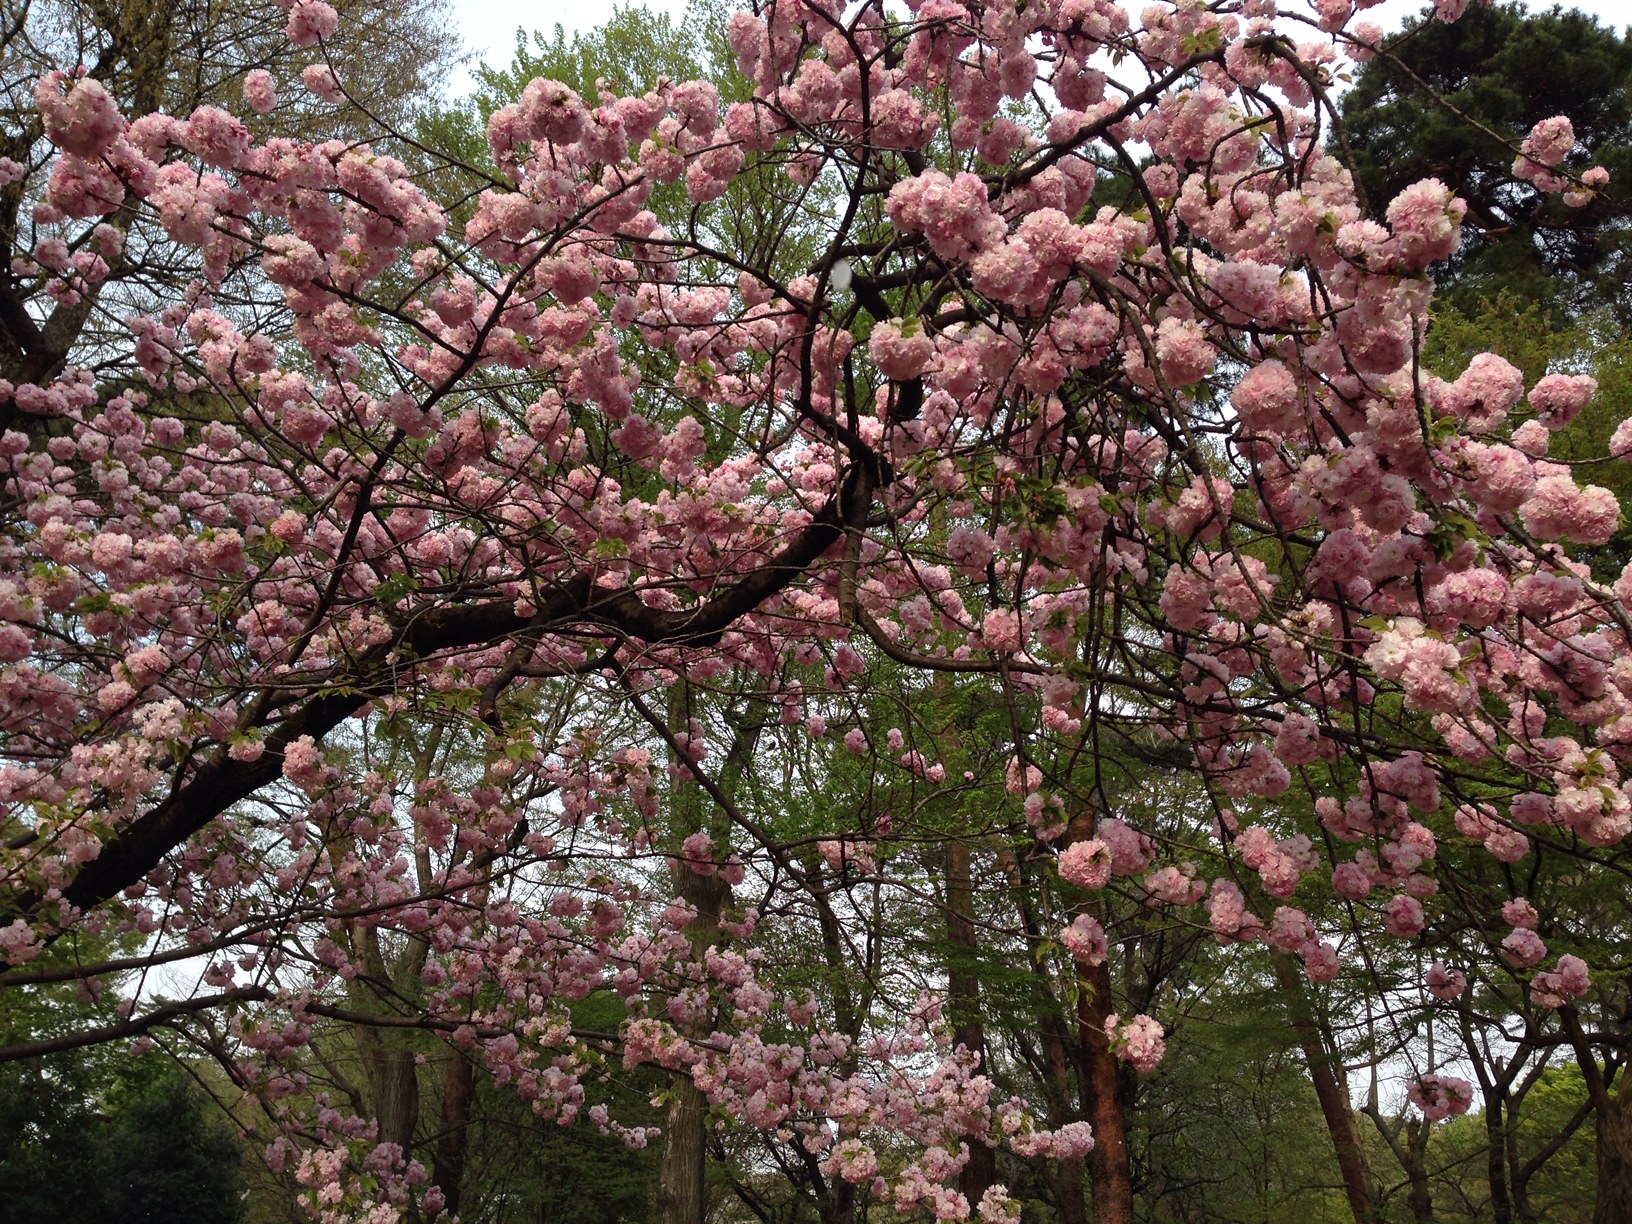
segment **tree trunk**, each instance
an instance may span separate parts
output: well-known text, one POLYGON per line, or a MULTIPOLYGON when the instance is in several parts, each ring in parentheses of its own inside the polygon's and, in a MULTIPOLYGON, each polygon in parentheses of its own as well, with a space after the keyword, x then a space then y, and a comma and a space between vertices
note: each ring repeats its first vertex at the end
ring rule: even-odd
MULTIPOLYGON (((706 1212, 707 1100, 689 1077, 671 1076, 670 1100, 665 1119, 657 1198, 658 1224, 702 1224, 706 1212)), ((676 895, 691 906, 696 915, 684 928, 692 960, 698 964, 697 985, 708 987, 701 966, 707 950, 721 941, 720 919, 731 898, 730 886, 718 875, 701 875, 682 862, 671 860, 670 876, 676 895)), ((678 781, 673 790, 670 834, 677 843, 693 833, 708 832, 710 804, 700 784, 689 778, 678 781)), ((692 714, 691 691, 683 682, 670 689, 667 711, 669 727, 687 727, 692 714)), ((727 758, 727 769, 744 767, 753 731, 739 728, 727 758)), ((701 1037, 712 1028, 711 1017, 682 1027, 688 1036, 701 1037)))
MULTIPOLYGON (((984 1069, 986 1054, 976 965, 977 941, 968 846, 955 839, 947 844, 945 863, 949 950, 948 961, 948 1003, 954 1030, 954 1041, 981 1057, 984 1069)), ((985 1194, 997 1182, 996 1153, 986 1134, 965 1135, 970 1157, 960 1176, 960 1191, 976 1210, 985 1194)))
POLYGON ((852 1224, 855 1218, 856 1196, 856 1187, 838 1178, 832 1178, 827 1181, 827 1192, 821 1203, 821 1214, 822 1224, 852 1224))
POLYGON ((1624 1087, 1619 1092, 1605 1093, 1605 1099, 1598 1108, 1596 1120, 1597 1155, 1596 1193, 1592 1224, 1629 1224, 1632 1220, 1632 1100, 1624 1087))
MULTIPOLYGON (((858 1067, 857 1042, 861 1026, 858 1010, 866 1011, 868 996, 865 976, 857 981, 864 997, 859 1009, 852 989, 841 924, 827 897, 818 889, 812 893, 821 935, 823 959, 832 983, 834 1023, 836 1030, 851 1038, 851 1043, 837 1069, 840 1074, 853 1074, 858 1067)), ((817 1161, 817 1170, 812 1179, 818 1187, 819 1212, 823 1224, 854 1224, 857 1208, 857 1188, 839 1177, 821 1178, 817 1161)), ((813 847, 807 847, 803 860, 804 871, 813 878, 819 875, 821 859, 813 847)))
POLYGON ((1134 1224, 1134 1212, 1131 1158, 1126 1119, 1120 1094, 1118 1065, 1104 1031, 1107 1018, 1112 1014, 1111 980, 1106 965, 1085 968, 1079 978, 1081 989, 1078 1001, 1079 1030, 1086 1073, 1084 1087, 1085 1106, 1096 1142, 1087 1159, 1094 1224, 1134 1224))
POLYGON ((1486 1096, 1484 1113, 1487 1133, 1487 1178, 1489 1186, 1491 1218, 1494 1224, 1513 1224, 1513 1210, 1508 1190, 1505 1124, 1502 1099, 1493 1092, 1486 1096))
POLYGON ((1623 1075, 1619 1092, 1614 1088, 1615 1062, 1599 1065, 1594 1046, 1581 1025, 1579 1014, 1572 1004, 1559 1009, 1559 1017, 1587 1086, 1590 1101, 1595 1111, 1596 1151, 1596 1179, 1593 1224, 1632 1224, 1632 1101, 1626 1086, 1632 1074, 1623 1075))
POLYGON ((1059 1224, 1088 1224, 1088 1215, 1083 1191, 1087 1172, 1083 1158, 1079 1157, 1057 1159, 1051 1163, 1049 1178, 1054 1194, 1056 1213, 1059 1224))
POLYGON ((1302 1047, 1324 1119, 1333 1142, 1346 1195, 1356 1224, 1375 1224, 1369 1174, 1342 1076, 1342 1066, 1321 1030, 1309 1006, 1301 976, 1286 954, 1273 955, 1277 981, 1287 1005, 1292 1025, 1302 1047))
MULTIPOLYGON (((1045 1088, 1050 1104, 1050 1124, 1056 1128, 1067 1121, 1070 1110, 1070 1072, 1064 1037, 1057 1016, 1051 1010, 1040 1017, 1040 1028, 1051 1081, 1045 1088)), ((1089 1224, 1084 1193, 1086 1170, 1082 1157, 1070 1157, 1051 1162, 1049 1175, 1059 1224, 1089 1224)))
POLYGON ((664 1125, 664 1140, 657 1195, 660 1224, 703 1224, 706 1208, 706 1101, 704 1095, 689 1079, 677 1077, 673 1083, 664 1125))
POLYGON ((443 1192, 446 1212, 457 1217, 461 1201, 461 1190, 468 1147, 471 1104, 474 1090, 474 1069, 470 1061, 458 1051, 454 1051, 444 1081, 442 1112, 442 1132, 436 1146, 432 1180, 443 1192))
POLYGON ((1415 1224, 1429 1224, 1434 1218, 1431 1190, 1427 1172, 1426 1151, 1432 1128, 1424 1120, 1413 1117, 1406 1122, 1406 1141, 1404 1149, 1408 1156, 1406 1170, 1409 1181, 1407 1204, 1415 1224))
MULTIPOLYGON (((678 1074, 671 1077, 670 1100, 665 1117, 658 1194, 658 1224, 701 1224, 705 1213, 706 1120, 707 1106, 705 1096, 689 1078, 678 1074)), ((718 940, 724 888, 715 877, 703 877, 678 864, 673 873, 677 893, 698 911, 685 930, 695 959, 701 962, 709 945, 718 940)), ((698 1027, 695 1037, 707 1032, 707 1024, 698 1027)))
MULTIPOLYGON (((1038 1028, 1047 1069, 1042 1084, 1049 1107, 1048 1122, 1055 1129, 1071 1121, 1081 1120, 1073 1094, 1073 1067, 1068 1015, 1060 1001, 1053 977, 1034 961, 1035 980, 1040 997, 1036 1000, 1038 1028)), ((1058 1224, 1088 1224, 1085 1163, 1080 1157, 1049 1161, 1048 1172, 1058 1224)), ((1041 944, 1041 933, 1034 913, 1027 901, 1026 882, 1019 860, 1010 850, 998 850, 998 864, 1007 879, 1029 947, 1035 951, 1041 944)))
POLYGON ((419 1090, 414 1051, 403 1043, 386 1040, 373 1042, 374 1050, 363 1057, 370 1085, 379 1142, 398 1144, 406 1160, 411 1155, 418 1118, 419 1090))
MULTIPOLYGON (((411 1030, 395 1030, 360 1024, 354 1030, 379 1142, 398 1144, 404 1160, 411 1159, 419 1107, 418 1069, 415 1057, 421 1036, 411 1030)), ((348 995, 356 1010, 384 1016, 400 1014, 400 1006, 392 996, 393 975, 385 960, 377 929, 355 922, 351 927, 351 950, 365 972, 348 984, 348 995)))

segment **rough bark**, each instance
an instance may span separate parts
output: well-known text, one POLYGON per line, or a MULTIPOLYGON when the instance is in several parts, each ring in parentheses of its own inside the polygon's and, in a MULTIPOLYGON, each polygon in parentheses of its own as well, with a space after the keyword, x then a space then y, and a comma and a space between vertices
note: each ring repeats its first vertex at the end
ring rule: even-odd
POLYGON ((1596 1116, 1597 1162, 1593 1224, 1629 1224, 1632 1220, 1632 1099, 1623 1087, 1620 1091, 1611 1093, 1606 1088, 1596 1116))
POLYGON ((461 1191, 467 1154, 472 1101, 474 1093, 474 1069, 470 1061, 459 1053, 453 1052, 444 1081, 442 1107, 442 1130, 436 1146, 432 1181, 442 1190, 448 1214, 455 1217, 461 1208, 461 1191))
POLYGON ((657 1194, 658 1219, 663 1224, 702 1224, 706 1210, 706 1099, 689 1079, 677 1078, 673 1084, 664 1124, 664 1141, 657 1194))
MULTIPOLYGON (((365 1025, 356 1026, 354 1031, 379 1141, 399 1145, 406 1159, 412 1152, 419 1114, 419 1091, 416 1055, 419 1035, 413 1031, 365 1025)), ((392 973, 384 960, 377 929, 357 923, 352 926, 352 953, 365 970, 349 991, 357 1010, 368 1014, 393 1015, 401 1009, 391 998, 392 973)))
POLYGON ((853 1224, 856 1208, 856 1187, 840 1179, 831 1179, 827 1184, 827 1191, 821 1202, 821 1216, 822 1224, 853 1224))
POLYGON ((1125 1113, 1120 1093, 1118 1065, 1105 1034, 1105 1021, 1114 1012, 1109 971, 1103 964, 1084 969, 1079 979, 1081 988, 1078 1001, 1079 1034, 1086 1073, 1084 1087, 1085 1107, 1096 1142, 1087 1159, 1094 1224, 1132 1224, 1135 1219, 1130 1147, 1125 1113))
POLYGON ((1513 1209, 1508 1187, 1505 1130, 1506 1123, 1502 1099, 1493 1095, 1486 1098, 1485 1121, 1487 1136, 1487 1177, 1490 1193, 1490 1211, 1493 1224, 1513 1224, 1513 1209))
POLYGON ((1407 1203, 1413 1220, 1421 1224, 1427 1224, 1434 1219, 1432 1195, 1427 1171, 1426 1150, 1431 1128, 1424 1120, 1413 1118, 1406 1123, 1406 1140, 1405 1149, 1410 1157, 1406 1170, 1409 1180, 1407 1203))
MULTIPOLYGON (((1068 1013, 1060 1003, 1055 979, 1034 959, 1033 964, 1038 995, 1036 1007, 1045 1071, 1041 1078, 1049 1109, 1049 1125, 1054 1128, 1080 1119, 1073 1092, 1074 1073, 1081 1061, 1073 1062, 1073 1055, 1080 1055, 1080 1041, 1075 1049, 1070 1039, 1068 1013)), ((1086 1166, 1080 1157, 1049 1162, 1048 1174, 1059 1224, 1089 1224, 1085 1191, 1086 1166)), ((999 850, 998 864, 1008 882, 1029 948, 1035 953, 1042 943, 1042 933, 1033 909, 1028 901, 1024 871, 1018 858, 1008 850, 999 850)))
POLYGON ((1356 1224, 1375 1224, 1376 1217, 1371 1194, 1371 1180, 1342 1075, 1342 1066, 1310 1008, 1301 976, 1284 954, 1277 954, 1274 959, 1277 981, 1305 1058, 1328 1131, 1332 1140, 1347 1199, 1356 1224))
POLYGON ((1593 1224, 1632 1224, 1632 1097, 1628 1097, 1624 1075, 1618 1090, 1613 1085, 1616 1064, 1600 1065, 1596 1047, 1583 1028, 1576 1008, 1568 1005, 1559 1010, 1560 1019, 1586 1083, 1590 1102, 1595 1111, 1596 1153, 1596 1176, 1593 1224))
MULTIPOLYGON (((665 1116, 657 1198, 659 1224, 701 1224, 706 1210, 706 1133, 707 1105, 704 1095, 687 1076, 675 1075, 671 1080, 669 1101, 665 1116)), ((685 930, 695 958, 701 960, 707 945, 718 938, 722 891, 714 877, 703 877, 678 864, 673 873, 677 894, 695 908, 697 915, 685 930)))
MULTIPOLYGON (((676 1074, 671 1080, 657 1193, 658 1224, 701 1224, 706 1214, 707 1100, 690 1079, 676 1074)), ((676 895, 690 905, 697 915, 684 928, 693 961, 702 962, 707 949, 721 940, 720 919, 731 898, 730 886, 718 875, 703 875, 683 863, 671 860, 671 879, 676 895)), ((672 799, 672 834, 678 841, 694 833, 709 831, 708 797, 701 786, 688 781, 677 786, 672 799)), ((738 726, 725 762, 724 787, 731 788, 747 765, 760 724, 738 726)), ((666 713, 669 727, 685 727, 693 714, 690 689, 679 683, 670 690, 666 713)), ((693 1035, 705 1034, 712 1025, 705 1020, 693 1035)))

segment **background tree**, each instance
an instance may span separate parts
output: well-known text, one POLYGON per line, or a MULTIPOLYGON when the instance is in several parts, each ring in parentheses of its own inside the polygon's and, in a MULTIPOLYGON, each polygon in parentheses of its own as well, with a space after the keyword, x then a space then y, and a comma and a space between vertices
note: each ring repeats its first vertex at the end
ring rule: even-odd
MULTIPOLYGON (((1480 298, 1493 299, 1504 290, 1561 315, 1606 304, 1623 320, 1631 307, 1625 294, 1629 204, 1626 172, 1632 169, 1632 39, 1587 14, 1560 6, 1533 12, 1509 2, 1473 6, 1452 25, 1421 16, 1383 41, 1380 52, 1361 67, 1341 106, 1356 179, 1372 201, 1385 201, 1419 178, 1437 177, 1469 203, 1462 243, 1440 269, 1448 300, 1466 309, 1480 298), (1609 168, 1614 185, 1575 209, 1514 174, 1513 147, 1539 120, 1569 114, 1581 146, 1591 150, 1590 162, 1609 168)), ((1589 158, 1571 163, 1585 170, 1589 158)))

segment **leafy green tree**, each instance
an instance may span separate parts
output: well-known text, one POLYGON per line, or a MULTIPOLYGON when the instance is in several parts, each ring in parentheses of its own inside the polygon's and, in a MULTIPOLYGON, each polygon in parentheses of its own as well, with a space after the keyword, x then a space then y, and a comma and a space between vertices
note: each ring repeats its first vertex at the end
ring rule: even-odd
POLYGON ((8 1065, 0 1077, 0 1216, 9 1224, 96 1224, 111 1220, 139 1222, 185 1220, 192 1224, 235 1224, 244 1218, 242 1154, 234 1136, 186 1074, 160 1053, 145 1057, 98 1060, 83 1054, 8 1065))
POLYGON ((1624 316, 1632 303, 1625 289, 1627 252, 1632 248, 1632 198, 1626 194, 1627 171, 1632 170, 1632 41, 1582 12, 1561 8, 1531 15, 1513 1, 1492 7, 1474 5, 1453 25, 1420 16, 1364 66, 1341 104, 1353 169, 1372 206, 1380 208, 1408 184, 1436 176, 1469 203, 1463 244, 1440 271, 1449 297, 1460 305, 1508 289, 1557 311, 1608 301, 1624 316), (1536 122, 1561 113, 1570 116, 1578 139, 1611 174, 1611 186, 1583 208, 1571 208, 1512 175, 1516 146, 1536 122))

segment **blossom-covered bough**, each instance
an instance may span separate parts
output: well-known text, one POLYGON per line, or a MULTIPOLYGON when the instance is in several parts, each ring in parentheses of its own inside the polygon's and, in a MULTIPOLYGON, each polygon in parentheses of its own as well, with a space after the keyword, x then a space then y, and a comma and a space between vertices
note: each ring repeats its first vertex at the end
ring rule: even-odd
MULTIPOLYGON (((94 78, 57 71, 36 90, 49 150, 6 170, 38 197, 9 282, 27 317, 6 324, 17 353, 62 305, 131 313, 125 352, 2 383, 0 958, 0 990, 191 958, 213 992, 179 1004, 135 1000, 86 1040, 140 1036, 227 1007, 218 1046, 287 1134, 277 1144, 320 1213, 438 1211, 456 1191, 412 1160, 413 1120, 363 1119, 306 1090, 300 1052, 322 1018, 440 1034, 548 1114, 618 1129, 592 1085, 607 1059, 679 1072, 697 1099, 804 1144, 829 1179, 943 1218, 1018 1219, 1002 1186, 966 1176, 971 1145, 1077 1160, 1093 1145, 1082 1122, 1055 1128, 996 1098, 972 1051, 947 1046, 934 1001, 884 1000, 842 1024, 764 965, 754 927, 790 890, 842 920, 822 881, 890 876, 888 819, 792 838, 734 796, 755 744, 689 710, 677 692, 749 692, 801 737, 841 740, 876 771, 932 793, 947 769, 897 736, 872 754, 860 680, 873 663, 982 683, 1013 713, 1003 853, 1059 867, 1037 900, 1080 987, 1090 1083, 1162 1058, 1160 1017, 1115 1015, 1101 896, 1132 896, 1229 941, 1263 942, 1329 982, 1347 949, 1407 939, 1440 958, 1424 989, 1452 1007, 1465 973, 1516 978, 1591 1063, 1591 964, 1494 912, 1566 861, 1575 878, 1614 866, 1629 829, 1630 576, 1592 572, 1568 547, 1609 541, 1620 506, 1546 451, 1594 393, 1590 378, 1553 373, 1532 387, 1492 353, 1448 383, 1420 369, 1433 263, 1456 247, 1463 205, 1434 180, 1363 207, 1329 128, 1332 73, 1379 41, 1344 1, 1278 15, 1273 0, 1125 8, 1111 0, 883 4, 769 0, 728 27, 751 98, 728 104, 702 80, 589 99, 542 79, 490 119, 491 177, 456 226, 401 159, 358 143, 260 139, 226 111, 126 116, 94 78), (1211 796, 1210 818, 1161 840, 1119 818, 1093 762, 1111 744, 1153 753, 1175 740, 1211 796), (772 170, 793 184, 799 224, 745 252, 721 248, 708 218, 736 181, 772 170), (628 1018, 615 1034, 577 1031, 571 1004, 599 991, 622 997, 628 1018), (143 284, 125 249, 182 251, 192 282, 143 284), (48 950, 74 933, 101 933, 128 956, 62 968, 48 950), (1333 888, 1318 925, 1296 901, 1333 888)), ((1516 174, 1580 201, 1600 186, 1560 117, 1517 149, 1516 174)), ((1093 1110, 1096 1219, 1132 1218, 1126 1143, 1111 1089, 1093 1110)), ((249 74, 245 109, 271 111, 280 87, 343 98, 346 84, 319 58, 300 84, 249 74)), ((1472 1089, 1428 1068, 1411 1096, 1433 1118, 1468 1107, 1472 1089)), ((416 1072, 397 1046, 361 1039, 376 1100, 416 1072)), ((318 55, 338 18, 323 0, 297 0, 287 32, 318 55)), ((1330 1066, 1322 1099, 1344 1151, 1330 1066)))

